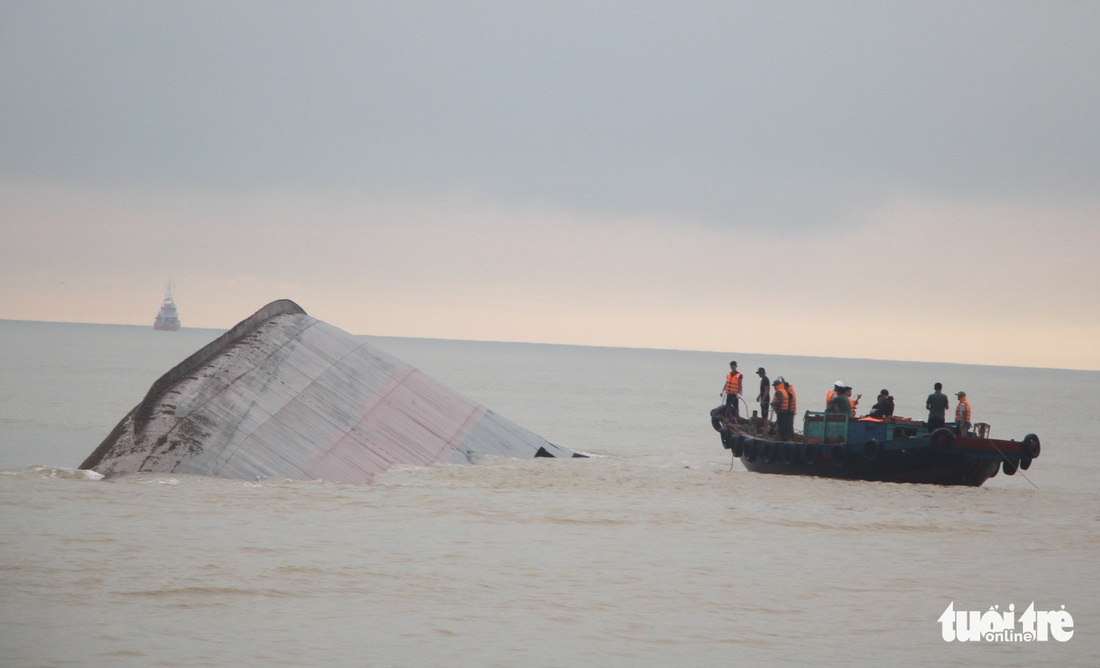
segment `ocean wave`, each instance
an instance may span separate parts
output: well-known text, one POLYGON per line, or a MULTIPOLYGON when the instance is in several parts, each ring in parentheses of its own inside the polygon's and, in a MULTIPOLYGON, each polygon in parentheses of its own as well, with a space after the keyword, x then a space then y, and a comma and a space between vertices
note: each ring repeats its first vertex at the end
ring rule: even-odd
POLYGON ((33 465, 21 469, 0 471, 0 474, 4 475, 34 478, 44 478, 97 481, 102 480, 104 476, 92 470, 56 467, 41 465, 33 465))

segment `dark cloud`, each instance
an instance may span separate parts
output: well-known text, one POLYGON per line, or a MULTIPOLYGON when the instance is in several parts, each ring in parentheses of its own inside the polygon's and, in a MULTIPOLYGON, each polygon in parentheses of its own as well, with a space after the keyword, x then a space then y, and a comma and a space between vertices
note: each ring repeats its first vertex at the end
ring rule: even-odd
POLYGON ((1100 81, 1100 9, 1094 3, 644 3, 622 2, 289 3, 266 2, 68 3, 7 2, 0 6, 0 170, 3 177, 184 186, 215 189, 344 187, 411 194, 462 191, 607 213, 693 216, 725 224, 800 225, 843 219, 900 191, 967 197, 1034 192, 1085 195, 1100 181, 1100 131, 1095 82, 1100 81))

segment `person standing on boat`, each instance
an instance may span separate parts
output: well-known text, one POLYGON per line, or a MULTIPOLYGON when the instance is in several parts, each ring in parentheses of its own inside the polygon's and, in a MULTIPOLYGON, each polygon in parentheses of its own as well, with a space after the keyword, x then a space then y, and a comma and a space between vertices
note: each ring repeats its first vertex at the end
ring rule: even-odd
POLYGON ((885 418, 893 415, 894 411, 894 399, 887 389, 882 389, 869 415, 874 418, 885 418))
POLYGON ((831 395, 826 410, 827 413, 838 414, 849 414, 853 409, 851 402, 849 398, 849 393, 843 386, 839 391, 835 391, 828 393, 831 395))
POLYGON ((839 394, 843 392, 845 386, 843 382, 838 380, 834 384, 833 389, 827 392, 825 396, 825 401, 826 411, 829 411, 829 406, 835 397, 839 394))
POLYGON ((759 394, 756 399, 760 407, 761 417, 766 421, 769 416, 769 410, 771 398, 770 392, 771 386, 765 370, 763 367, 759 367, 756 373, 761 378, 759 394))
POLYGON ((966 435, 970 429, 971 412, 971 408, 966 395, 965 391, 959 391, 956 395, 958 400, 955 417, 958 427, 958 435, 966 435))
POLYGON ((730 371, 727 375, 726 382, 723 392, 725 396, 726 413, 728 417, 736 418, 739 417, 739 402, 742 391, 743 379, 743 375, 737 369, 737 361, 730 361, 730 371))
POLYGON ((792 405, 790 392, 782 380, 778 379, 772 383, 774 390, 772 394, 771 406, 775 410, 776 418, 776 425, 779 439, 785 441, 793 439, 793 423, 794 413, 791 409, 792 405))
POLYGON ((852 395, 852 388, 849 386, 845 386, 844 391, 844 395, 849 399, 851 417, 856 417, 856 410, 862 395, 858 394, 853 400, 852 395))
MULTIPOLYGON (((797 399, 796 394, 792 385, 786 381, 784 377, 780 376, 779 379, 783 384, 784 388, 788 395, 789 409, 793 417, 797 411, 797 399)), ((792 436, 793 434, 793 420, 792 422, 792 436)))
POLYGON ((930 394, 926 401, 926 407, 929 411, 927 422, 927 427, 930 432, 940 427, 944 427, 946 411, 949 407, 949 399, 942 391, 942 384, 937 381, 934 385, 934 393, 930 394))

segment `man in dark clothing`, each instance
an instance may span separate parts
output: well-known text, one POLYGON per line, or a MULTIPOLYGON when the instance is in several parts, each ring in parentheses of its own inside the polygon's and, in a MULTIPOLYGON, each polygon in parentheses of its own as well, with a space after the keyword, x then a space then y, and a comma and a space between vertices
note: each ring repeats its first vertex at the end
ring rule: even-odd
POLYGON ((833 394, 826 408, 826 412, 835 414, 846 415, 850 414, 852 410, 852 406, 851 401, 848 395, 850 388, 844 388, 839 392, 833 394))
POLYGON ((771 386, 764 368, 760 367, 756 372, 761 379, 759 393, 756 399, 760 406, 761 416, 763 419, 767 420, 769 416, 769 408, 771 399, 770 394, 771 386))
POLYGON ((889 393, 888 389, 883 389, 878 396, 877 400, 869 414, 870 417, 877 418, 882 418, 892 416, 894 412, 894 399, 889 393))
POLYGON ((926 401, 926 407, 929 411, 927 422, 927 426, 930 432, 940 427, 943 427, 945 423, 945 415, 949 405, 948 397, 942 391, 942 384, 937 381, 934 385, 934 393, 930 394, 926 401))

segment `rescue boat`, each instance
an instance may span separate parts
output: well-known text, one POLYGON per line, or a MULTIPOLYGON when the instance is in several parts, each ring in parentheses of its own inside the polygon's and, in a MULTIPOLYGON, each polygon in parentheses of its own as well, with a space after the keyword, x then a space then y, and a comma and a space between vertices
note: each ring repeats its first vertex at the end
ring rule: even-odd
POLYGON ((956 422, 931 430, 925 422, 899 417, 876 418, 810 411, 803 413, 803 431, 787 442, 776 437, 775 424, 755 416, 751 418, 726 417, 724 405, 711 410, 711 425, 720 433, 722 445, 751 472, 827 477, 840 479, 947 485, 979 486, 1002 471, 1009 476, 1028 469, 1041 452, 1040 440, 1036 434, 1027 434, 1019 441, 990 438, 990 424, 979 423, 960 434, 956 422))

